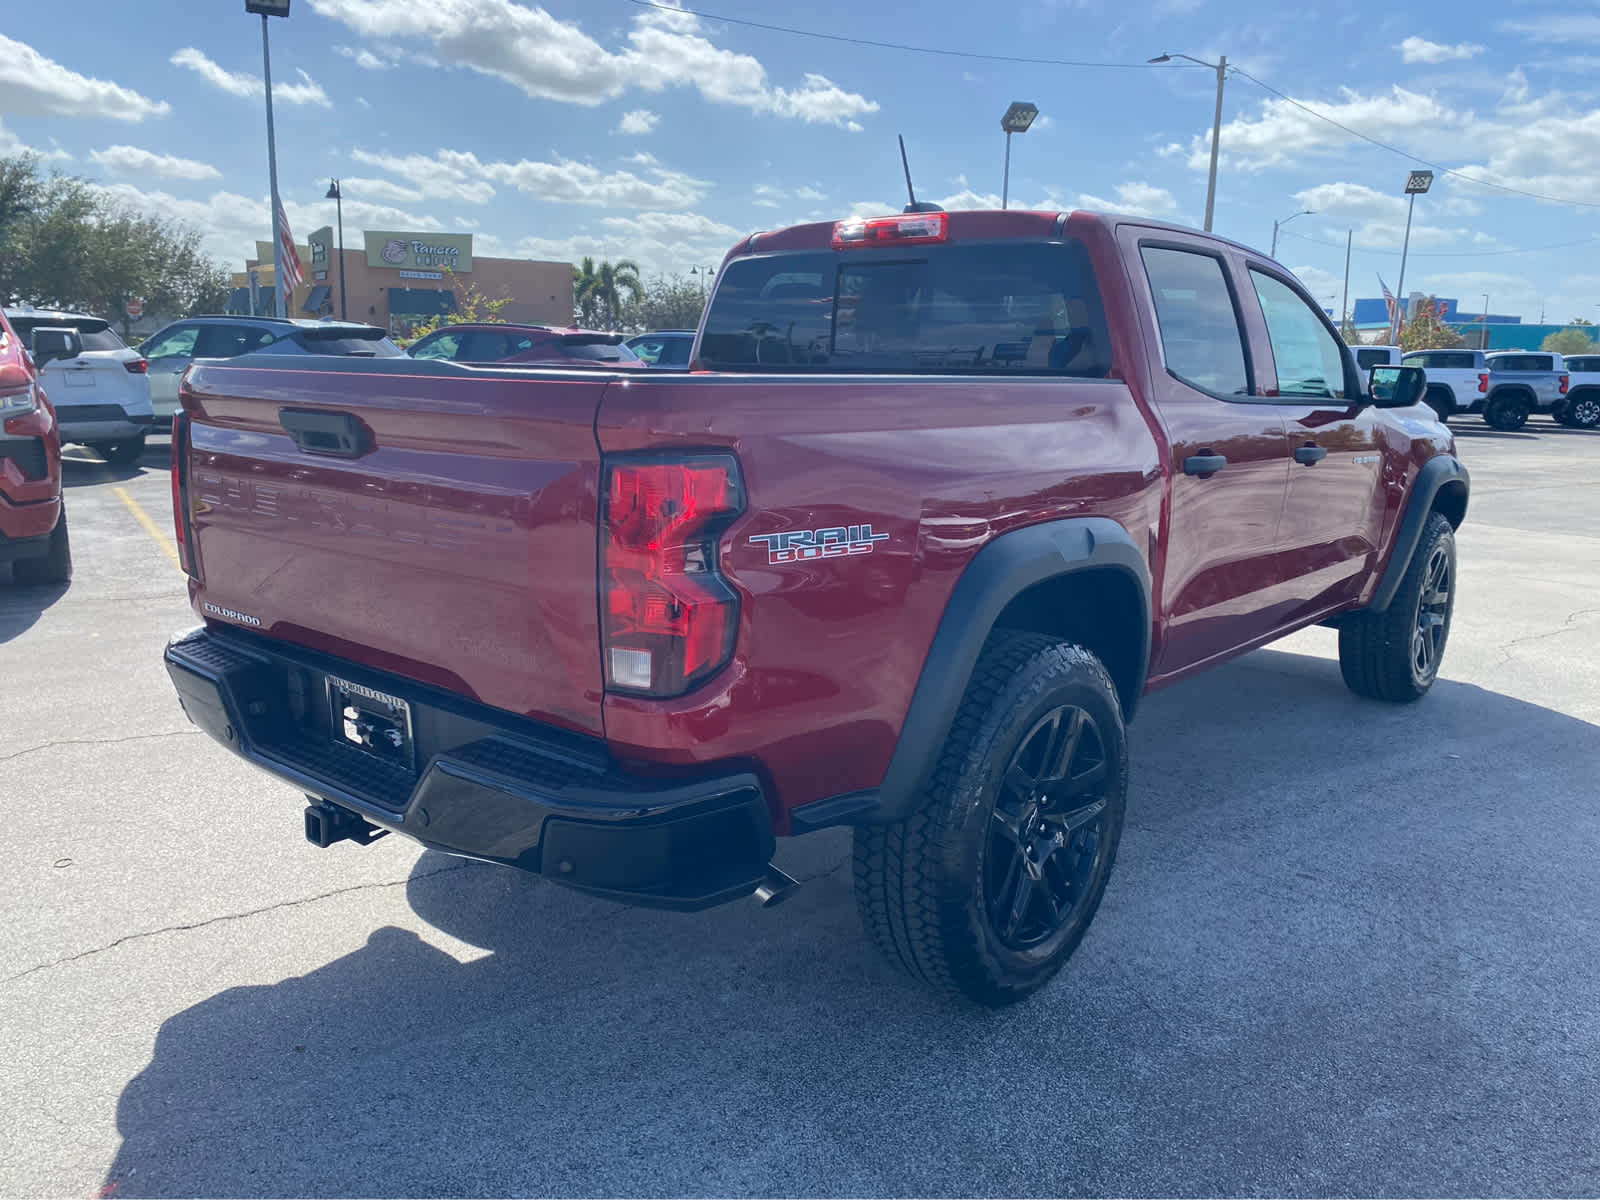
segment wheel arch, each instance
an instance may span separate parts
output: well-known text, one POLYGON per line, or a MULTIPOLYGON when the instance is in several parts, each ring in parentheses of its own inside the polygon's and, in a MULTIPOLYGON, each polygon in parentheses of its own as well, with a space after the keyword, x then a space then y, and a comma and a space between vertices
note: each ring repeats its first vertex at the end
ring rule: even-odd
POLYGON ((1459 528, 1465 519, 1470 491, 1470 477, 1465 467, 1453 455, 1441 454, 1430 459, 1420 470, 1412 486, 1405 510, 1396 528, 1393 547, 1386 567, 1366 608, 1369 612, 1387 609, 1400 585, 1430 515, 1437 511, 1449 520, 1453 528, 1459 528))
POLYGON ((1107 518, 1089 517, 1045 522, 998 536, 979 551, 958 579, 929 650, 888 767, 867 820, 897 821, 909 813, 950 729, 988 635, 1002 627, 1042 633, 1078 642, 1098 655, 1111 674, 1126 719, 1131 719, 1143 691, 1149 664, 1152 610, 1149 565, 1124 527, 1107 518))

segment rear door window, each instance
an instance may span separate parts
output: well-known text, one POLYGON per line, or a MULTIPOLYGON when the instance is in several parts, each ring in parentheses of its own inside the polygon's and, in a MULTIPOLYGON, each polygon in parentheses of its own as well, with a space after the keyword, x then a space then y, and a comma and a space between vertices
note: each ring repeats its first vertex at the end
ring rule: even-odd
POLYGON ((739 259, 725 269, 708 313, 700 351, 704 364, 719 369, 895 373, 1053 374, 1103 378, 1110 366, 1110 345, 1097 286, 1084 247, 1075 241, 1045 244, 1019 241, 872 249, 848 254, 814 252, 739 259))
POLYGON ((1154 302, 1166 366, 1171 374, 1197 388, 1222 397, 1250 395, 1251 386, 1244 348, 1244 340, 1233 298, 1219 259, 1207 254, 1167 247, 1145 246, 1141 251, 1154 302))
POLYGON ((193 358, 199 334, 199 327, 195 325, 178 325, 169 329, 147 342, 141 347, 141 351, 148 360, 171 358, 193 358))
POLYGON ((411 348, 410 355, 417 359, 455 359, 463 339, 461 332, 445 331, 433 334, 423 339, 411 348))

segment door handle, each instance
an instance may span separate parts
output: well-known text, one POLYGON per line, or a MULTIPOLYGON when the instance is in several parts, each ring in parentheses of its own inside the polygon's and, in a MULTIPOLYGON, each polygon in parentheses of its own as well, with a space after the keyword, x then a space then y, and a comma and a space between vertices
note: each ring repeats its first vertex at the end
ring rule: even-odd
POLYGON ((1297 448, 1294 453, 1294 458, 1296 462, 1306 465, 1313 465, 1327 456, 1327 450, 1312 443, 1308 443, 1297 448))
POLYGON ((1184 473, 1188 475, 1207 478, 1221 471, 1229 462, 1225 456, 1207 452, 1186 457, 1184 461, 1184 473))
POLYGON ((316 410, 286 409, 279 412, 279 423, 303 452, 351 459, 363 456, 374 448, 371 431, 351 413, 316 410))

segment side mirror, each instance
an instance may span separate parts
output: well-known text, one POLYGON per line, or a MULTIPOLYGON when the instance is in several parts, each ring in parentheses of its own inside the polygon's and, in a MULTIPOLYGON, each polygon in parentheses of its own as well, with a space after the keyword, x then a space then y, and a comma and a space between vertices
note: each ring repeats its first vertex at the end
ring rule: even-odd
POLYGON ((78 357, 83 351, 81 335, 78 330, 68 327, 37 327, 32 334, 32 353, 35 363, 42 367, 46 362, 57 359, 70 359, 78 357))
POLYGON ((1420 402, 1426 389, 1426 374, 1422 368, 1407 366, 1378 366, 1371 369, 1369 376, 1369 395, 1374 406, 1382 408, 1408 408, 1420 402))

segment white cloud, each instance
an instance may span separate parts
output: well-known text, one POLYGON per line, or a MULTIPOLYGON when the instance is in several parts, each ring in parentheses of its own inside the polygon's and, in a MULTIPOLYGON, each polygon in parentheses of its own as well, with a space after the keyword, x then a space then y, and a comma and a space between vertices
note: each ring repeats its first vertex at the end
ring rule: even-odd
POLYGON ((148 116, 164 116, 171 110, 166 101, 157 101, 115 83, 79 74, 44 56, 25 43, 0 35, 0 111, 10 116, 45 115, 95 118, 137 122, 148 116))
POLYGON ((362 96, 355 97, 355 102, 361 107, 365 109, 371 109, 371 102, 362 96))
POLYGON ((390 199, 397 199, 401 191, 410 191, 410 198, 398 200, 403 203, 423 197, 477 205, 486 203, 496 195, 493 186, 479 177, 481 165, 473 155, 444 150, 431 157, 418 154, 396 155, 367 151, 356 147, 350 154, 355 161, 401 177, 413 186, 409 190, 385 181, 373 181, 386 187, 390 199))
POLYGON ((167 178, 194 180, 221 178, 221 173, 216 167, 203 162, 171 155, 160 154, 134 146, 119 144, 89 153, 90 161, 114 171, 146 172, 167 178))
POLYGON ((879 110, 876 102, 842 88, 820 74, 807 73, 795 89, 773 84, 759 59, 716 47, 705 35, 697 16, 680 10, 650 8, 636 14, 624 48, 608 49, 574 22, 562 21, 539 7, 502 0, 453 0, 449 3, 419 4, 411 0, 308 0, 315 11, 368 37, 427 40, 440 61, 498 78, 533 96, 593 106, 635 88, 655 92, 671 87, 694 87, 709 101, 852 130, 860 127, 856 118, 879 110))
POLYGON ((1085 193, 1079 194, 1077 207, 1122 215, 1175 221, 1178 214, 1178 203, 1170 191, 1144 182, 1130 182, 1116 185, 1116 199, 1108 199, 1085 193))
POLYGON ((820 202, 828 199, 828 195, 815 187, 804 186, 795 190, 794 196, 799 199, 820 202))
POLYGON ((1486 48, 1482 45, 1469 43, 1441 44, 1413 35, 1405 38, 1400 44, 1403 62, 1433 64, 1456 60, 1468 60, 1482 54, 1486 48))
POLYGON ((956 182, 961 187, 959 191, 935 201, 940 207, 950 211, 978 209, 996 209, 1001 207, 1001 195, 997 193, 977 193, 970 185, 965 174, 957 176, 956 182))
POLYGON ((653 166, 657 165, 658 161, 653 155, 647 152, 638 152, 630 156, 625 160, 635 164, 645 166, 653 166))
POLYGON ((759 207, 776 209, 780 207, 780 202, 786 198, 786 194, 782 189, 769 185, 762 184, 754 186, 752 204, 759 207))
POLYGON ((1304 285, 1313 298, 1325 307, 1333 309, 1335 321, 1339 316, 1339 308, 1343 277, 1315 266, 1291 266, 1291 271, 1304 285))
POLYGON ((875 201, 862 202, 858 201, 851 204, 843 214, 842 219, 862 219, 896 214, 901 211, 902 206, 897 204, 893 205, 875 201))
POLYGON ((567 238, 525 237, 516 248, 517 255, 576 262, 586 255, 607 259, 628 258, 638 263, 644 274, 687 274, 691 266, 707 267, 719 262, 729 248, 749 233, 694 212, 644 212, 630 218, 613 217, 602 220, 599 229, 581 229, 567 238))
POLYGON ((1499 27, 1502 31, 1521 34, 1535 41, 1550 43, 1600 42, 1600 15, 1584 14, 1550 14, 1502 22, 1499 27))
POLYGON ((67 161, 72 159, 71 154, 57 147, 45 150, 30 146, 23 142, 19 136, 5 127, 3 121, 0 121, 0 156, 13 156, 23 154, 33 154, 45 161, 67 161))
POLYGON ((643 212, 632 218, 604 218, 600 224, 621 233, 650 238, 715 238, 730 244, 750 232, 715 221, 697 213, 643 212))
POLYGON ((1033 131, 1046 132, 1055 128, 1055 122, 1053 118, 1050 114, 1041 114, 1035 119, 1030 128, 1030 132, 1033 131))
POLYGON ((441 149, 433 155, 389 155, 357 149, 351 153, 355 160, 402 177, 423 196, 483 202, 494 194, 489 181, 506 184, 546 201, 616 208, 674 209, 690 207, 702 197, 709 183, 657 165, 650 159, 644 175, 625 170, 607 172, 592 165, 572 160, 542 161, 483 161, 471 153, 441 149))
POLYGON ((627 135, 642 135, 651 133, 659 123, 659 116, 648 110, 640 109, 625 112, 619 123, 617 132, 627 135))
MULTIPOLYGON (((173 65, 184 67, 195 72, 214 87, 239 97, 255 97, 262 93, 262 80, 249 72, 230 72, 195 47, 185 47, 174 53, 169 60, 173 65)), ((331 102, 323 89, 302 69, 296 70, 300 82, 278 82, 273 85, 273 101, 294 104, 310 104, 322 107, 331 107, 331 102)))
POLYGON ((340 55, 353 60, 359 68, 370 70, 386 70, 394 65, 392 60, 363 47, 359 48, 342 45, 334 47, 340 55))
MULTIPOLYGON (((1264 101, 1254 116, 1242 115, 1222 125, 1220 159, 1229 166, 1250 170, 1290 166, 1306 156, 1344 149, 1357 139, 1287 101, 1274 98, 1264 101)), ((1463 118, 1434 98, 1394 86, 1389 93, 1367 96, 1345 88, 1338 103, 1299 98, 1299 103, 1319 114, 1383 141, 1409 140, 1419 127, 1428 127, 1436 140, 1458 134, 1463 118)), ((1193 169, 1205 170, 1209 167, 1210 129, 1190 139, 1187 164, 1193 169)))

